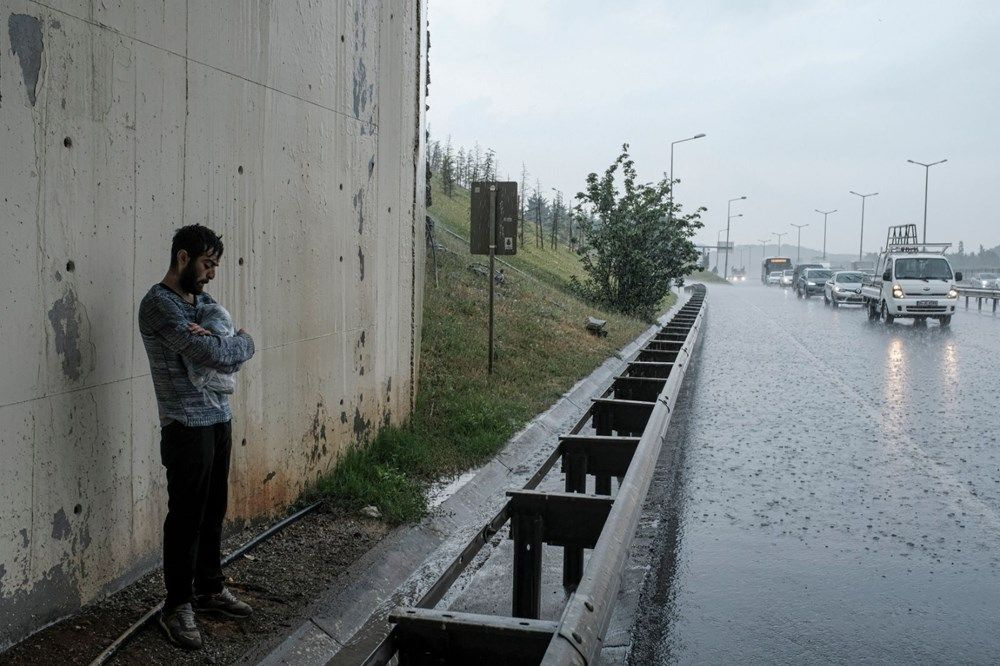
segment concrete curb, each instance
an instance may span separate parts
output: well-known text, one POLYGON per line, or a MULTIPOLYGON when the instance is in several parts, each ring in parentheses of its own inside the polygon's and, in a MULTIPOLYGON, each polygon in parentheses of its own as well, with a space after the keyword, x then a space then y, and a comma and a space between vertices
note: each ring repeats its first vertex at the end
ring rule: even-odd
POLYGON ((309 617, 266 655, 247 655, 241 663, 292 664, 361 663, 388 631, 387 616, 397 605, 413 605, 486 522, 503 507, 508 489, 522 486, 553 450, 557 436, 568 431, 589 407, 591 397, 607 385, 625 367, 625 361, 647 342, 686 300, 682 296, 675 306, 633 341, 576 384, 546 411, 536 417, 510 439, 501 452, 491 461, 478 469, 446 499, 418 524, 398 527, 363 556, 310 608, 309 617))

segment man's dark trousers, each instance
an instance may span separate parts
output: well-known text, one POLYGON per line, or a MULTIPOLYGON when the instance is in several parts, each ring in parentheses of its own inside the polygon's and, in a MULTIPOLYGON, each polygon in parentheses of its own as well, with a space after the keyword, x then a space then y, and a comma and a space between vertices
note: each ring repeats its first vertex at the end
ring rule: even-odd
POLYGON ((168 497, 168 512, 164 525, 164 578, 167 594, 165 605, 169 608, 192 601, 192 593, 210 594, 222 591, 224 580, 221 568, 221 533, 227 506, 228 479, 231 449, 231 421, 213 425, 189 427, 175 421, 161 429, 161 460, 166 469, 168 497))

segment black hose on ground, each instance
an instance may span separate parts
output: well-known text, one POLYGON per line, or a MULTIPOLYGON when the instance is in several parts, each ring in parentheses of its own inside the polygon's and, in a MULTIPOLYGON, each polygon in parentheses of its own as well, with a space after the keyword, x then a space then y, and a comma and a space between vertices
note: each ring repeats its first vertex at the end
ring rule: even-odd
MULTIPOLYGON (((323 502, 317 501, 283 519, 256 536, 222 559, 222 566, 226 566, 278 532, 315 510, 323 502)), ((90 666, 102 666, 141 629, 153 619, 163 606, 162 600, 131 625, 108 647, 90 662, 90 666)))

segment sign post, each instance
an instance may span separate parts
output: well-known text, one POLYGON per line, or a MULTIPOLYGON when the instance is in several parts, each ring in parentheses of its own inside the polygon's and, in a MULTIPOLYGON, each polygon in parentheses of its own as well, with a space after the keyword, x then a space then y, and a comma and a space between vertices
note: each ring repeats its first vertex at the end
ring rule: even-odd
POLYGON ((515 255, 516 251, 518 209, 517 186, 516 182, 473 182, 470 209, 470 250, 472 254, 489 254, 489 308, 488 331, 489 336, 488 355, 488 373, 492 375, 494 355, 495 256, 500 255, 515 255))
POLYGON ((492 374, 493 370, 494 350, 494 304, 495 282, 496 226, 496 200, 497 188, 495 183, 490 183, 489 212, 490 219, 489 270, 489 320, 488 327, 489 331, 488 360, 488 374, 492 374))

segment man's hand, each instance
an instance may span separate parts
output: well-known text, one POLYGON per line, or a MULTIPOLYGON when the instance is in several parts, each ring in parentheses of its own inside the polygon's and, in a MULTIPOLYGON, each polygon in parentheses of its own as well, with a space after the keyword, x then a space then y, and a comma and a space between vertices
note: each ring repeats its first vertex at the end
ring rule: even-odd
POLYGON ((208 335, 212 335, 211 331, 208 330, 193 322, 188 324, 187 330, 194 335, 200 335, 198 336, 208 335))

